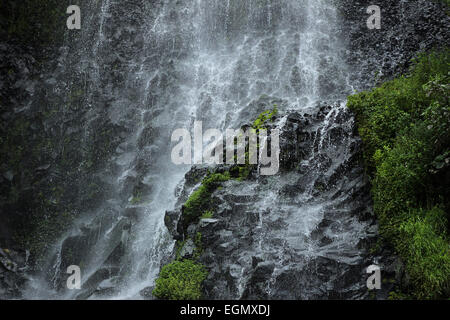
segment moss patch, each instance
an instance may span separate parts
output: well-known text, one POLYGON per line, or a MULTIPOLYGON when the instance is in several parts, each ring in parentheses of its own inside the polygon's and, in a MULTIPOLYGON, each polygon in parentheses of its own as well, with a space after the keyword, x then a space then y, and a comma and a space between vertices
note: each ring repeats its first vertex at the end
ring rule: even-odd
POLYGON ((218 188, 221 182, 229 181, 230 177, 229 171, 223 174, 219 173, 211 173, 206 176, 202 182, 201 186, 195 191, 191 195, 183 206, 182 211, 183 212, 184 224, 186 226, 198 220, 202 213, 206 211, 211 210, 212 206, 211 201, 211 196, 214 191, 218 188))
POLYGON ((267 110, 261 113, 258 117, 253 123, 252 127, 255 129, 264 129, 267 122, 271 120, 276 116, 278 112, 277 106, 275 103, 274 107, 275 108, 271 110, 267 110))
POLYGON ((201 288, 202 282, 206 279, 207 273, 205 269, 202 265, 187 259, 188 260, 175 261, 163 267, 158 279, 156 281, 156 286, 153 291, 153 295, 160 299, 171 300, 197 300, 202 298, 202 293, 201 288))

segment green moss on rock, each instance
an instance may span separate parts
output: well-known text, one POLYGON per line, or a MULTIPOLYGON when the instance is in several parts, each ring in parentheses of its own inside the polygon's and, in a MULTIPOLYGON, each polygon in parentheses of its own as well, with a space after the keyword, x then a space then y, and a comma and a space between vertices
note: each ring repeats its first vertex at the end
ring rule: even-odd
POLYGON ((185 226, 189 225, 199 219, 204 212, 211 209, 211 196, 214 191, 219 187, 221 182, 229 181, 230 177, 229 171, 224 173, 213 173, 206 176, 202 182, 201 186, 195 191, 191 195, 185 203, 182 209, 184 222, 185 226))
POLYGON ((252 127, 254 128, 252 129, 264 129, 267 122, 273 119, 273 117, 277 115, 278 112, 277 105, 274 105, 274 109, 270 110, 267 110, 261 113, 253 123, 252 127))
POLYGON ((160 273, 159 277, 156 281, 156 286, 152 294, 159 299, 172 300, 197 300, 202 298, 202 291, 201 287, 202 283, 207 277, 207 273, 205 269, 202 265, 197 263, 192 260, 186 259, 188 260, 175 261, 163 267, 160 273))

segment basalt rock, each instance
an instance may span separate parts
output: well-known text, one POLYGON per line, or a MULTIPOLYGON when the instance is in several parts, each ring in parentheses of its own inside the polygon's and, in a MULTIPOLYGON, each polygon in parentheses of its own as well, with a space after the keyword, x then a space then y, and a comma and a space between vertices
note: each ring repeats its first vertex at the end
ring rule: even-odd
POLYGON ((358 84, 358 89, 366 89, 385 80, 390 79, 406 71, 410 65, 410 61, 417 53, 444 46, 450 42, 448 6, 445 1, 413 0, 400 1, 380 0, 375 3, 370 0, 353 1, 349 0, 338 0, 338 7, 341 13, 342 32, 347 40, 348 46, 346 57, 352 72, 352 82, 358 84), (368 29, 366 22, 370 15, 366 11, 369 6, 376 4, 381 8, 381 29, 368 29))
MULTIPOLYGON (((287 119, 281 126, 280 152, 281 172, 274 176, 255 176, 243 181, 232 180, 222 183, 221 187, 213 193, 210 201, 214 204, 213 218, 202 219, 188 227, 188 236, 201 233, 201 254, 198 260, 208 269, 209 275, 204 284, 204 296, 213 299, 359 299, 368 297, 364 267, 370 265, 373 258, 367 251, 376 238, 376 224, 369 205, 368 183, 365 179, 358 156, 360 140, 354 136, 353 120, 346 109, 338 105, 325 105, 303 113, 293 112, 278 115, 277 119, 287 119)), ((175 227, 177 217, 181 217, 181 209, 166 213, 166 220, 170 219, 169 230, 175 239, 180 239, 180 233, 175 227)), ((192 176, 196 169, 186 175, 192 176)))
POLYGON ((21 292, 27 283, 28 279, 26 272, 29 268, 28 261, 30 255, 28 251, 24 252, 10 249, 0 249, 0 296, 4 299, 16 299, 21 297, 21 292))

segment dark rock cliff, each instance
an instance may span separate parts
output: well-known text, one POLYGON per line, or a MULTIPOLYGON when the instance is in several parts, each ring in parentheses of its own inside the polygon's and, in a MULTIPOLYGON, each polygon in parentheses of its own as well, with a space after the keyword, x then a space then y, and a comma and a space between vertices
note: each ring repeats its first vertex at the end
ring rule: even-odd
POLYGON ((450 25, 449 9, 445 1, 415 0, 398 1, 382 0, 377 1, 363 0, 356 1, 346 0, 338 0, 338 4, 341 14, 342 33, 348 44, 347 61, 352 71, 352 77, 358 85, 355 90, 360 91, 374 86, 385 80, 391 79, 396 75, 406 72, 410 65, 411 59, 415 57, 418 53, 445 46, 450 42, 449 23, 450 25), (381 10, 381 29, 368 29, 367 20, 370 16, 366 11, 370 5, 378 5, 381 10))

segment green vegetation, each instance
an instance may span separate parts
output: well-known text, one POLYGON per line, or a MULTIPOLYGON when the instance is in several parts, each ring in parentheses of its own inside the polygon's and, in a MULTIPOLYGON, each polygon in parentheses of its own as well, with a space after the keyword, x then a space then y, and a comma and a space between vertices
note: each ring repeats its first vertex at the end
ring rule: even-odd
POLYGON ((201 255, 203 252, 202 236, 201 232, 197 232, 195 235, 194 240, 195 248, 194 253, 193 255, 194 259, 199 259, 201 255))
MULTIPOLYGON (((203 251, 202 238, 202 234, 199 232, 197 232, 192 240, 195 246, 194 253, 193 251, 192 257, 196 260, 199 258, 203 251)), ((187 257, 182 257, 182 250, 186 244, 188 240, 191 240, 191 238, 187 236, 186 240, 182 241, 180 240, 176 242, 175 251, 175 260, 182 260, 187 257)))
POLYGON ((249 164, 249 156, 247 151, 245 154, 246 160, 246 164, 236 165, 231 168, 230 169, 230 176, 238 181, 243 181, 249 178, 250 175, 252 171, 255 167, 255 165, 251 164, 249 164))
POLYGON ((211 219, 213 216, 213 212, 211 210, 207 210, 207 212, 206 210, 200 218, 201 219, 211 219))
POLYGON ((184 224, 186 226, 194 222, 201 216, 203 212, 211 210, 211 196, 214 191, 218 188, 221 182, 227 181, 231 178, 229 172, 225 172, 224 174, 218 173, 212 173, 208 174, 202 182, 201 186, 195 191, 191 195, 184 205, 183 210, 184 224))
POLYGON ((132 205, 136 205, 142 202, 142 196, 141 192, 136 192, 132 197, 130 201, 130 202, 132 205))
MULTIPOLYGON (((239 181, 243 181, 249 178, 251 172, 255 169, 255 165, 249 163, 251 155, 247 145, 245 155, 245 164, 237 165, 230 169, 230 173, 232 177, 239 181)), ((269 121, 272 121, 278 112, 277 106, 278 105, 274 104, 274 109, 265 111, 261 113, 253 123, 251 129, 256 132, 262 129, 267 129, 266 126, 269 121)), ((237 160, 237 156, 235 154, 235 161, 237 160)), ((259 144, 257 144, 258 149, 259 148, 259 144)))
POLYGON ((175 260, 181 260, 181 252, 183 248, 186 243, 186 239, 185 241, 177 241, 175 245, 175 260))
POLYGON ((202 298, 202 293, 201 288, 202 282, 207 278, 207 272, 203 266, 191 260, 186 259, 181 261, 177 260, 163 267, 158 279, 156 281, 156 286, 153 291, 153 295, 160 299, 173 300, 197 300, 202 298))
MULTIPOLYGON (((183 209, 184 225, 187 226, 192 223, 197 221, 201 217, 203 213, 207 212, 213 214, 212 210, 211 197, 212 193, 219 187, 221 182, 225 182, 233 178, 239 181, 242 181, 248 178, 255 165, 248 164, 249 158, 248 147, 245 154, 246 158, 246 164, 233 166, 230 170, 223 173, 209 173, 204 179, 200 187, 195 191, 191 195, 184 205, 183 209)), ((262 112, 254 122, 251 128, 255 130, 264 128, 267 122, 272 119, 278 112, 276 104, 273 110, 269 110, 262 112)))
POLYGON ((421 54, 414 62, 409 74, 385 83, 380 87, 348 97, 348 106, 355 114, 359 134, 363 140, 364 160, 368 174, 371 179, 375 213, 379 220, 380 234, 385 243, 392 246, 405 263, 405 268, 411 279, 410 283, 406 284, 392 297, 406 297, 425 299, 450 297, 450 249, 448 233, 449 229, 450 189, 450 118, 449 96, 450 60, 449 49, 438 52, 421 54))
POLYGON ((256 130, 257 129, 264 129, 266 124, 269 120, 272 120, 274 116, 278 113, 277 105, 275 104, 273 110, 267 110, 261 113, 258 117, 253 123, 252 127, 256 130))

